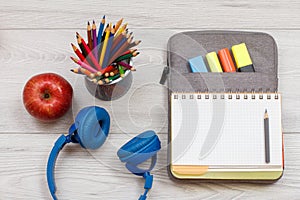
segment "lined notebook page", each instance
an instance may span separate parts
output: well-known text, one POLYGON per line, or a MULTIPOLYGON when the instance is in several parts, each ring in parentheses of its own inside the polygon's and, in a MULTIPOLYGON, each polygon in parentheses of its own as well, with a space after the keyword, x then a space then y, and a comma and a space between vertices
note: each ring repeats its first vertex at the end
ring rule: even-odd
POLYGON ((218 165, 263 166, 282 165, 282 144, 281 121, 281 96, 278 94, 197 94, 190 93, 180 94, 173 93, 171 97, 171 164, 176 165, 218 165), (270 154, 270 163, 265 163, 264 113, 266 108, 269 116, 270 154))

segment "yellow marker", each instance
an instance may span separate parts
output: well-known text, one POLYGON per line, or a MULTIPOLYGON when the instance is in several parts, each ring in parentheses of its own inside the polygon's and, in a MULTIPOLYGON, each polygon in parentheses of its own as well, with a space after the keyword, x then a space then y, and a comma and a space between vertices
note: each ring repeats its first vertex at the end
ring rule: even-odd
POLYGON ((217 55, 216 52, 210 52, 212 53, 208 53, 206 56, 206 58, 208 62, 210 69, 211 72, 223 72, 217 55))
POLYGON ((232 51, 237 67, 238 71, 241 72, 255 72, 252 61, 249 54, 248 50, 245 43, 243 43, 236 45, 232 46, 232 51))

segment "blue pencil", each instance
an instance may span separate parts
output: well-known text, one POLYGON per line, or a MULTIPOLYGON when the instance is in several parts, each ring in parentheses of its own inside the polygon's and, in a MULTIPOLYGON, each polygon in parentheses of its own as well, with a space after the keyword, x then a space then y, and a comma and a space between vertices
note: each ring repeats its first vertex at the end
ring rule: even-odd
POLYGON ((106 49, 106 51, 102 66, 103 69, 107 67, 108 64, 111 64, 107 62, 109 61, 110 54, 111 56, 112 54, 111 55, 110 52, 112 45, 113 41, 115 32, 115 30, 113 27, 112 30, 111 29, 110 35, 106 49))
POLYGON ((105 22, 105 15, 104 15, 101 22, 99 26, 98 35, 98 40, 97 41, 98 45, 100 45, 103 31, 104 30, 105 22))

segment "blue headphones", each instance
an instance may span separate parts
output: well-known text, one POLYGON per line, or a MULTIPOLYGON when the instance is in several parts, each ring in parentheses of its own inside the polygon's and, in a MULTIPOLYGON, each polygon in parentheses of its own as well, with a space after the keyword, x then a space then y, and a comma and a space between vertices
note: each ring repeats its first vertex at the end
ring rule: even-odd
MULTIPOLYGON (((77 115, 74 122, 69 129, 69 135, 62 135, 58 138, 53 147, 49 156, 47 166, 47 181, 50 192, 54 200, 58 200, 55 194, 56 188, 54 178, 54 173, 55 163, 59 153, 67 143, 79 143, 83 148, 90 149, 97 149, 104 143, 108 135, 110 126, 110 117, 107 111, 103 108, 95 106, 90 106, 82 109, 77 115)), ((154 131, 146 131, 135 137, 120 148, 117 154, 121 162, 126 162, 126 168, 135 175, 142 176, 145 180, 144 190, 145 189, 144 194, 140 196, 139 200, 145 200, 148 192, 152 188, 153 176, 150 172, 156 164, 157 154, 161 147, 159 138, 154 131), (136 166, 151 158, 151 166, 147 169, 141 169, 136 166)))

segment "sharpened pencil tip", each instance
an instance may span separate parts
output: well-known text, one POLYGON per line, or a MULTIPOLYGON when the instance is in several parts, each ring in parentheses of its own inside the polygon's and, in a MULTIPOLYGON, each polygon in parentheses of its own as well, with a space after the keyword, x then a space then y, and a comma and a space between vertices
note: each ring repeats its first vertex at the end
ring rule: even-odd
POLYGON ((265 109, 265 113, 267 113, 267 109, 265 109))
POLYGON ((95 21, 93 19, 93 24, 95 24, 95 21))
POLYGON ((90 25, 90 22, 88 20, 87 24, 90 25))
POLYGON ((105 17, 107 16, 103 15, 103 19, 105 19, 105 17))

